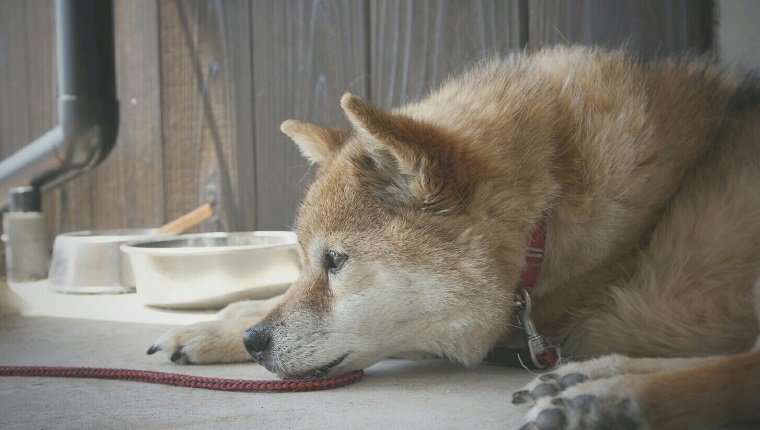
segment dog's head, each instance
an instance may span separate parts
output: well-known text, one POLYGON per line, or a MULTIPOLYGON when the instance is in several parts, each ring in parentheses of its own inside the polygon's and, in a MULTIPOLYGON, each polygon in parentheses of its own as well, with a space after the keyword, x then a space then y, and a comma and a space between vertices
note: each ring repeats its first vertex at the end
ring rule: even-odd
POLYGON ((479 362, 505 330, 510 319, 513 287, 521 268, 526 224, 512 231, 495 232, 492 220, 500 216, 485 202, 494 196, 488 190, 493 161, 468 145, 464 137, 431 122, 380 109, 355 96, 346 94, 340 102, 355 130, 326 129, 316 125, 292 120, 284 122, 281 129, 297 143, 304 156, 319 166, 316 177, 299 210, 296 227, 303 254, 302 274, 278 307, 244 335, 247 349, 263 366, 283 377, 312 377, 363 368, 387 357, 409 353, 424 353, 447 357, 469 365, 479 362))

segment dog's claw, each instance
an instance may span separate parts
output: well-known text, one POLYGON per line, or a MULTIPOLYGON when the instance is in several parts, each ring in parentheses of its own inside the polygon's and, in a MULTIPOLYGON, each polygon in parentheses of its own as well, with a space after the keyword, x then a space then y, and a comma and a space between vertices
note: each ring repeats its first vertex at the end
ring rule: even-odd
POLYGON ((559 376, 555 373, 548 373, 540 376, 539 377, 540 380, 545 382, 552 381, 558 381, 560 380, 559 376))
POLYGON ((518 391, 513 393, 512 400, 513 405, 518 405, 526 403, 532 400, 532 398, 528 390, 521 390, 523 391, 518 391))
POLYGON ((161 346, 157 344, 152 344, 146 352, 147 355, 151 355, 154 354, 162 349, 162 347, 161 346))
POLYGON ((186 356, 186 352, 184 348, 184 346, 180 346, 171 356, 170 359, 172 362, 180 364, 183 363, 186 356))

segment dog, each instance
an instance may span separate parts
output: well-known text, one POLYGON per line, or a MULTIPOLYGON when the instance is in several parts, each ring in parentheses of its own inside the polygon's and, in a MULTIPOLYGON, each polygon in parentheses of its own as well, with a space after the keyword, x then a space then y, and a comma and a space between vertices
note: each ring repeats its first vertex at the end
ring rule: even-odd
POLYGON ((222 311, 219 320, 171 330, 150 347, 149 354, 163 349, 178 364, 254 360, 284 378, 318 377, 363 368, 389 356, 433 355, 476 366, 497 344, 522 342, 523 331, 512 329, 530 298, 532 327, 560 350, 563 364, 540 377, 514 396, 514 403, 528 403, 525 429, 689 429, 710 427, 734 420, 760 420, 760 127, 760 85, 748 74, 730 73, 702 58, 642 61, 624 51, 581 47, 559 47, 484 61, 419 100, 390 111, 348 93, 339 101, 353 129, 328 128, 296 120, 285 121, 280 128, 319 169, 298 211, 296 226, 303 260, 301 276, 282 298, 234 304, 222 311), (530 252, 543 253, 536 281, 526 298, 522 281, 530 252), (530 251, 537 230, 545 239, 542 249, 530 251))

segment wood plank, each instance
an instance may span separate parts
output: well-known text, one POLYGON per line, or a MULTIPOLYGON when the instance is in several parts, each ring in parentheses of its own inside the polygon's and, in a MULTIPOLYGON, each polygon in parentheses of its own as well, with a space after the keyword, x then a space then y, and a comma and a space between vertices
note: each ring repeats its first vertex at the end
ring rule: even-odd
POLYGON ((57 114, 57 98, 58 94, 55 40, 54 11, 53 3, 49 0, 32 0, 26 2, 27 6, 26 23, 26 84, 28 135, 31 139, 35 139, 46 132, 58 123, 57 114))
POLYGON ((707 0, 644 0, 638 1, 616 0, 537 0, 529 2, 529 47, 533 49, 555 44, 596 44, 609 47, 618 47, 625 43, 630 48, 648 58, 689 50, 700 52, 709 50, 711 41, 711 3, 707 0))
POLYGON ((493 55, 502 55, 525 47, 527 32, 527 12, 525 1, 514 0, 506 1, 499 0, 457 1, 429 0, 410 1, 398 0, 370 0, 371 42, 370 68, 372 100, 379 105, 388 107, 420 98, 432 87, 439 85, 447 76, 459 73, 474 62, 493 55))
POLYGON ((0 156, 6 157, 26 145, 32 138, 29 133, 29 111, 31 104, 27 97, 28 84, 27 63, 27 8, 37 6, 26 2, 0 2, 0 156))
POLYGON ((230 72, 230 79, 226 81, 226 90, 231 102, 230 114, 234 120, 231 139, 235 146, 234 161, 230 169, 232 175, 232 186, 229 210, 235 210, 234 223, 229 224, 229 230, 247 231, 256 229, 256 185, 254 131, 254 102, 252 52, 252 42, 251 3, 247 1, 240 1, 237 7, 226 8, 225 45, 227 51, 224 65, 230 72))
POLYGON ((352 0, 292 1, 252 2, 252 20, 255 140, 256 144, 257 229, 287 229, 293 224, 297 204, 310 180, 308 165, 296 148, 279 130, 280 123, 289 117, 333 125, 347 125, 339 106, 340 96, 346 91, 368 96, 367 3, 352 0))
POLYGON ((718 18, 716 26, 716 46, 721 62, 728 65, 738 65, 760 71, 760 25, 760 2, 753 0, 718 0, 716 4, 718 18))
POLYGON ((241 189, 239 180, 251 177, 251 173, 241 171, 241 166, 253 165, 251 143, 251 113, 249 3, 244 1, 210 2, 183 0, 162 0, 160 4, 160 25, 162 89, 162 124, 164 144, 163 162, 164 168, 164 215, 166 220, 174 218, 206 202, 214 202, 217 212, 212 220, 203 224, 201 230, 231 230, 245 228, 254 221, 248 219, 253 211, 250 204, 253 187, 247 185, 241 189))
POLYGON ((91 182, 93 218, 91 227, 99 229, 155 227, 164 223, 163 206, 163 175, 160 100, 160 57, 158 39, 158 6, 155 0, 134 0, 114 3, 116 85, 120 111, 119 132, 115 146, 108 158, 91 172, 85 173, 87 180, 91 182))

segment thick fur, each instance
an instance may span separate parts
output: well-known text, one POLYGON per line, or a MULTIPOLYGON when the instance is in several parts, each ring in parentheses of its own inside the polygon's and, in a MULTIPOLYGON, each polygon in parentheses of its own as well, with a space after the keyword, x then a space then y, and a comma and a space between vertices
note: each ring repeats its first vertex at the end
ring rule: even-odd
MULTIPOLYGON (((407 354, 434 354, 474 366, 503 338, 519 340, 521 334, 510 329, 515 317, 514 298, 531 232, 542 216, 547 218, 546 259, 532 300, 537 326, 575 360, 604 357, 558 369, 515 396, 533 405, 526 415, 526 428, 697 428, 739 419, 760 419, 760 352, 749 352, 758 338, 760 255, 760 89, 747 77, 731 75, 700 59, 643 63, 622 52, 579 48, 555 48, 533 54, 486 61, 417 102, 387 112, 347 93, 340 102, 354 130, 328 129, 290 119, 281 127, 320 168, 300 208, 296 228, 304 254, 302 275, 276 307, 261 322, 272 338, 258 362, 284 377, 308 376, 343 357, 330 373, 366 367, 386 357, 407 354), (332 249, 349 257, 339 271, 327 270, 325 254, 332 249)), ((245 357, 242 346, 223 356, 207 352, 203 340, 182 344, 181 336, 203 339, 207 328, 190 326, 171 333, 153 347, 174 354, 182 346, 185 362, 231 361, 245 357)), ((259 323, 258 318, 232 314, 236 330, 259 323)))

